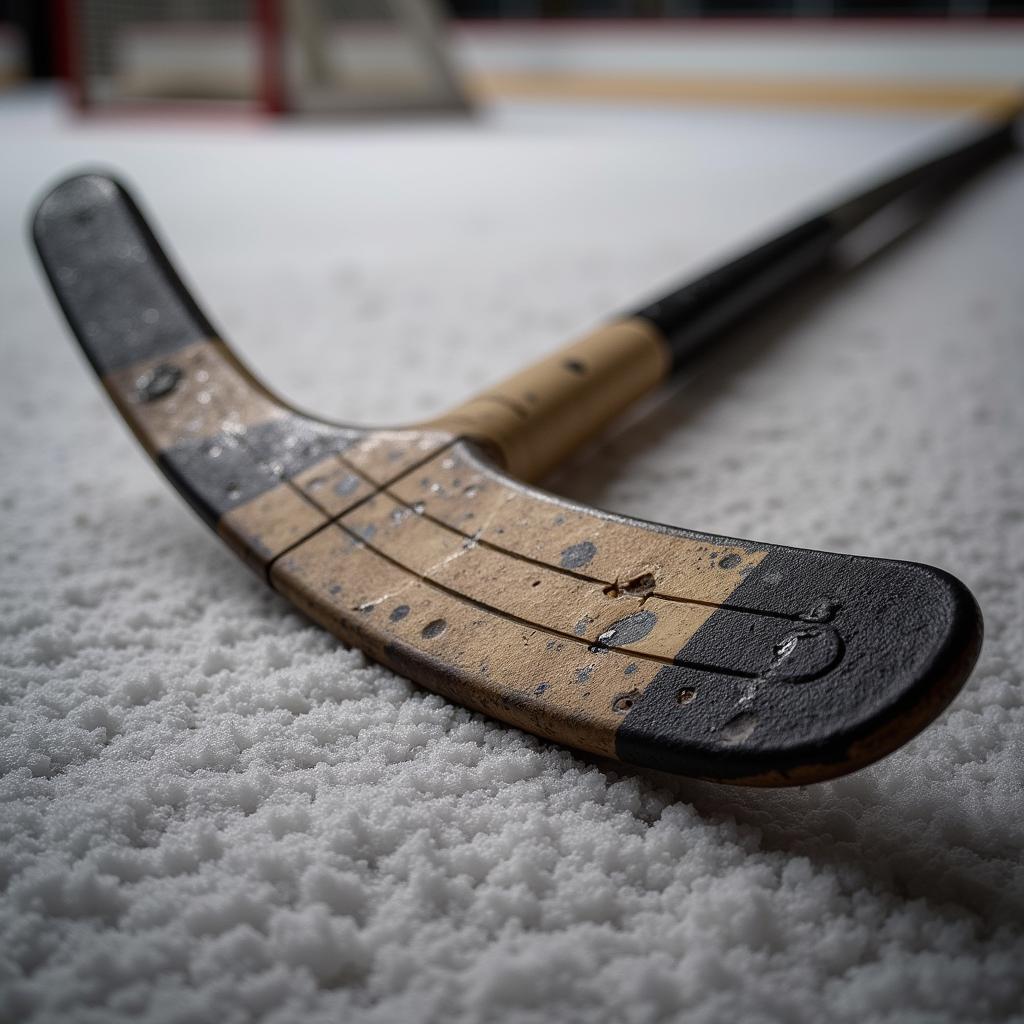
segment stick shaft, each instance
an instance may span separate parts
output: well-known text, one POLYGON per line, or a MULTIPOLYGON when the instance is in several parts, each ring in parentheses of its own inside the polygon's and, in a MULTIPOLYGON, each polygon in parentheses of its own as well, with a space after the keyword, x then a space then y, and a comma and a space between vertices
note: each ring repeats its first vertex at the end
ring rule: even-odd
POLYGON ((934 204, 993 162, 1013 151, 1017 112, 956 146, 911 166, 850 197, 750 251, 681 286, 631 314, 651 322, 665 338, 671 352, 673 369, 682 368, 690 357, 769 298, 778 295, 828 263, 845 237, 867 220, 893 206, 909 202, 924 205, 934 204))
POLYGON ((1015 114, 956 147, 918 163, 825 210, 636 311, 611 322, 507 380, 492 387, 428 425, 484 443, 508 471, 524 479, 538 479, 633 402, 770 299, 783 295, 793 286, 830 263, 843 239, 867 220, 891 207, 908 202, 926 209, 983 168, 1014 149, 1015 114))
POLYGON ((657 328, 669 350, 672 372, 682 369, 687 360, 768 300, 781 294, 825 265, 831 257, 839 237, 835 227, 828 218, 819 216, 807 221, 633 312, 630 317, 648 321, 657 328))

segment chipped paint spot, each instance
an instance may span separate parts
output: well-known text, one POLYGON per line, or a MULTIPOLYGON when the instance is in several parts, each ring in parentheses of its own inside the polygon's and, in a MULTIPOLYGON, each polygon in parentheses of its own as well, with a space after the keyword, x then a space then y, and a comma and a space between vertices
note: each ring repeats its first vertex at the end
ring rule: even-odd
POLYGON ((640 597, 644 599, 654 594, 657 584, 655 576, 649 572, 638 575, 621 585, 617 580, 603 588, 603 594, 616 599, 622 596, 640 597))
POLYGON ((817 678, 833 666, 842 655, 842 644, 834 628, 827 625, 810 625, 792 631, 773 645, 771 663, 763 676, 773 680, 791 682, 801 682, 817 678))
POLYGON ((741 563, 741 557, 735 553, 730 553, 721 558, 718 563, 719 567, 724 570, 731 570, 741 563))
POLYGON ((389 619, 392 622, 398 622, 405 618, 410 613, 410 606, 403 604, 394 608, 390 614, 389 619))
POLYGON ((619 695, 612 701, 612 707, 614 711, 620 714, 626 714, 632 709, 636 701, 639 697, 639 691, 632 691, 629 693, 619 695))
POLYGON ((550 684, 546 682, 541 682, 543 683, 538 684, 533 693, 538 696, 543 694, 550 689, 550 684))
POLYGON ((434 619, 422 629, 421 634, 425 639, 432 639, 442 634, 447 629, 447 622, 443 619, 434 619))
POLYGON ((593 673, 595 666, 592 664, 576 670, 576 683, 583 683, 587 681, 593 673))
POLYGON ((748 711, 744 711, 732 718, 722 726, 720 733, 722 740, 727 743, 738 743, 748 738, 754 731, 758 723, 758 716, 748 711))
POLYGON ((696 690, 692 688, 683 688, 677 692, 677 702, 681 705, 686 705, 692 702, 696 697, 696 690))
POLYGON ((838 602, 829 599, 825 599, 816 603, 810 610, 801 616, 805 621, 814 622, 828 622, 832 620, 838 612, 841 606, 838 602))
POLYGON ((642 573, 627 582, 623 588, 626 593, 633 596, 647 597, 654 593, 657 583, 655 576, 651 573, 642 573))

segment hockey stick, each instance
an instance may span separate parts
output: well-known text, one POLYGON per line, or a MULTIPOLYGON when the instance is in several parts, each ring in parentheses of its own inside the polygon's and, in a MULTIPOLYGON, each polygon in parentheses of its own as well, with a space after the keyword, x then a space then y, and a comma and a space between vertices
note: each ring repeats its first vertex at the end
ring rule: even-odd
POLYGON ((779 547, 643 522, 573 504, 527 485, 742 316, 827 261, 850 230, 897 200, 932 200, 1014 147, 1009 118, 971 142, 862 193, 624 319, 617 320, 426 426, 367 431, 330 424, 293 410, 259 383, 235 357, 191 299, 128 193, 111 178, 85 174, 60 183, 41 203, 34 221, 34 239, 56 296, 87 357, 139 440, 184 497, 236 552, 309 616, 373 658, 446 697, 557 742, 635 764, 713 780, 762 785, 799 784, 849 772, 892 751, 929 723, 956 694, 976 660, 981 636, 980 612, 966 587, 941 570, 916 564, 779 547))

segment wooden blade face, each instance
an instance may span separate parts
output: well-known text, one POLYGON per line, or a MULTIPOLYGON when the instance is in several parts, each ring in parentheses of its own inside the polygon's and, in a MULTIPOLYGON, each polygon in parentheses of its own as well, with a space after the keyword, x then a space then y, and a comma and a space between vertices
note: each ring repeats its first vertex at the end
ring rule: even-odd
POLYGON ((925 566, 788 549, 657 526, 573 505, 507 478, 468 444, 455 441, 386 484, 368 479, 368 496, 272 564, 271 583, 326 628, 436 692, 558 742, 650 767, 726 781, 775 785, 811 781, 850 771, 890 751, 923 727, 955 693, 975 657, 978 635, 973 602, 956 581, 925 566))
POLYGON ((326 424, 287 407, 246 372, 196 308, 128 196, 110 180, 89 175, 61 185, 43 202, 34 229, 42 260, 69 322, 112 398, 148 452, 192 505, 244 559, 306 613, 347 642, 432 690, 548 739, 632 763, 704 778, 753 784, 798 784, 848 772, 896 748, 929 722, 954 695, 974 663, 980 640, 980 617, 971 595, 954 578, 929 567, 777 547, 644 523, 574 505, 508 478, 469 443, 438 429, 367 431, 326 424))

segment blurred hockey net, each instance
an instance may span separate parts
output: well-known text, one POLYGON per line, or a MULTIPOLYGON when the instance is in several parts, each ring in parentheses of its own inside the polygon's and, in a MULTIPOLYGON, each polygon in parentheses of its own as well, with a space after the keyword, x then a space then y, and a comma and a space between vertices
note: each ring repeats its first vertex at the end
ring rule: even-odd
POLYGON ((64 0, 66 64, 81 107, 96 109, 147 109, 157 105, 245 106, 274 113, 310 114, 463 111, 469 106, 452 62, 442 15, 432 0, 114 0, 64 0))

